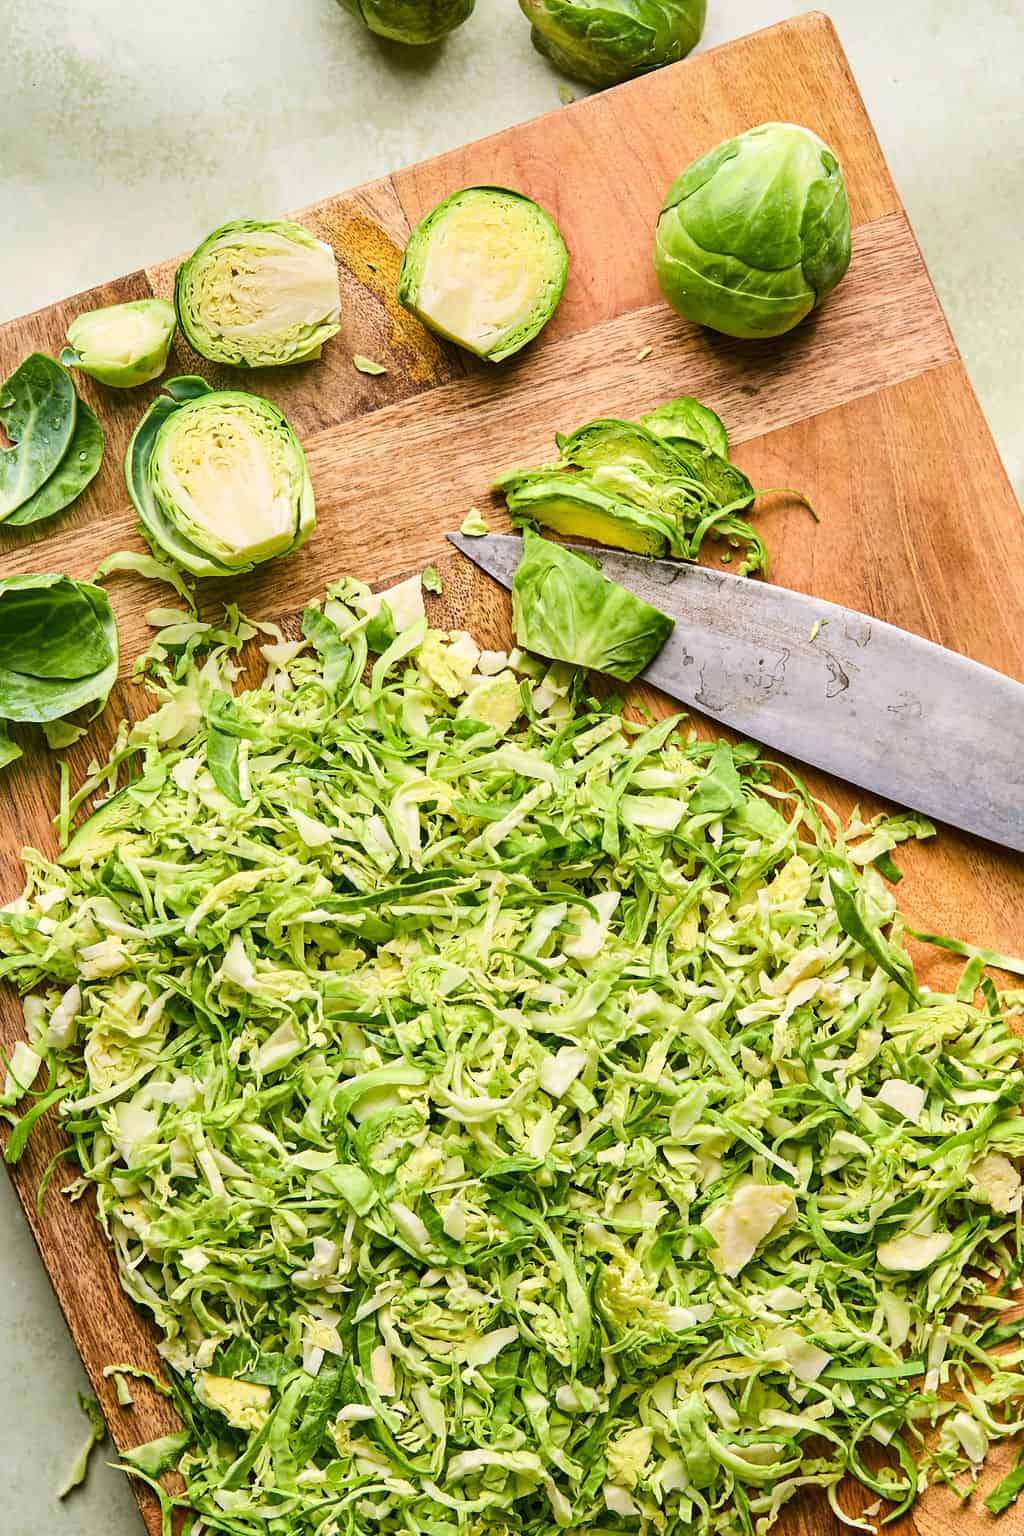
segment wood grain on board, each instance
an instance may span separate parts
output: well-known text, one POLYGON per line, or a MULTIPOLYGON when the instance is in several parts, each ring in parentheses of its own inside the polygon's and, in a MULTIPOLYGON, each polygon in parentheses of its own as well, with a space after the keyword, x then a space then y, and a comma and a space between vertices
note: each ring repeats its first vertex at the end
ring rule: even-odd
MULTIPOLYGON (((792 485, 812 497, 822 521, 782 496, 765 502, 758 517, 772 554, 774 580, 915 630, 1018 677, 1024 674, 1024 526, 834 31, 822 15, 787 23, 303 211, 299 217, 336 248, 344 301, 343 330, 317 363, 255 374, 211 366, 177 339, 168 372, 199 372, 217 385, 254 389, 280 404, 305 442, 317 495, 318 530, 304 550, 230 585, 206 584, 201 595, 209 612, 228 594, 258 618, 286 617, 346 570, 380 584, 434 560, 447 576, 444 602, 429 599, 434 620, 468 626, 493 644, 508 636, 508 600, 442 543, 473 503, 504 526, 487 488, 502 467, 550 455, 553 434, 599 414, 634 415, 679 392, 697 393, 723 414, 741 463, 758 485, 792 485), (652 230, 667 182, 692 158, 732 132, 779 117, 807 124, 830 142, 845 165, 855 228, 852 272, 822 310, 786 339, 746 346, 694 329, 660 302, 650 265, 652 230), (501 181, 540 199, 558 219, 571 253, 571 275, 562 307, 536 344, 500 369, 476 363, 428 335, 393 299, 398 264, 411 222, 458 185, 501 181), (356 351, 386 363, 387 375, 367 378, 351 366, 356 351)), ((103 1367, 121 1360, 158 1368, 154 1332, 123 1296, 89 1199, 70 1204, 55 1179, 38 1215, 34 1198, 43 1169, 64 1143, 50 1116, 13 1174, 45 1263, 117 1444, 123 1448, 167 1431, 174 1418, 165 1401, 140 1384, 134 1409, 119 1409, 103 1367)), ((119 466, 130 434, 158 385, 121 393, 77 379, 107 431, 103 471, 59 522, 20 532, 0 526, 0 573, 58 569, 83 578, 114 548, 141 547, 119 466)), ((1006 949, 1022 947, 1023 861, 945 830, 934 843, 902 850, 901 904, 916 923, 1006 949)), ((30 733, 16 732, 27 752, 0 780, 0 901, 17 893, 23 844, 54 851, 55 761, 30 733)), ((0 328, 0 378, 33 349, 58 353, 70 318, 85 308, 172 290, 173 259, 0 328)), ((127 670, 149 634, 144 615, 168 594, 131 576, 111 581, 127 670)), ((123 676, 104 716, 70 756, 74 774, 107 749, 119 718, 145 710, 145 694, 123 676)), ((896 1529, 931 1536, 982 1528, 983 1518, 939 1491, 896 1529)), ((779 1536, 839 1531, 824 1503, 808 1499, 785 1510, 779 1536)), ((8 1046, 20 1033, 20 1008, 3 994, 0 1040, 8 1046)), ((812 787, 842 809, 855 798, 842 786, 811 774, 812 787)), ((147 1527, 159 1532, 156 1504, 142 1496, 147 1527)), ((924 975, 937 984, 946 974, 932 955, 924 975)))

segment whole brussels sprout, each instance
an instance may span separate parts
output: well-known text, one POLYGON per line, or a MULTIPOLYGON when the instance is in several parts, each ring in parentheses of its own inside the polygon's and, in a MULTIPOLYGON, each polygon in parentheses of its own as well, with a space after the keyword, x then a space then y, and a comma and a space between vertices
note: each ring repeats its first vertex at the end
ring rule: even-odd
POLYGON ((565 74, 598 87, 609 86, 682 59, 697 45, 702 35, 706 13, 706 0, 520 0, 521 9, 533 25, 533 45, 565 74))
POLYGON ((338 0, 342 7, 364 22, 369 30, 382 37, 412 45, 425 45, 437 42, 468 19, 474 10, 475 0, 338 0))
POLYGON ((814 133, 793 124, 766 123, 725 142, 697 160, 670 185, 655 234, 654 265, 664 296, 679 313, 696 323, 738 338, 772 338, 792 329, 835 288, 848 269, 851 256, 850 217, 843 175, 837 157, 814 133))

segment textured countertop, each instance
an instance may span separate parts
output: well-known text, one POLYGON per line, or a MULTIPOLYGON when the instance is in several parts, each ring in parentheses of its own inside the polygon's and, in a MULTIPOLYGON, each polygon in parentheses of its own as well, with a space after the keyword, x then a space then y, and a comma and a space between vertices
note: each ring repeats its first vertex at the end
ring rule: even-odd
MULTIPOLYGON (((54 0, 44 8, 0 0, 6 64, 0 102, 0 321, 186 247, 229 217, 272 216, 558 106, 560 79, 530 47, 528 27, 513 0, 479 0, 475 18, 439 48, 414 52, 379 43, 329 0, 294 0, 282 25, 280 0, 178 0, 173 9, 118 0, 54 0)), ((943 0, 834 0, 827 8, 839 29, 954 332, 1019 495, 1024 495, 1024 287, 1020 282, 1020 251, 1024 242, 1024 123, 1018 91, 1024 55, 1018 0, 976 0, 969 23, 943 0)), ((120 1475, 94 1464, 87 1488, 59 1507, 54 1497, 86 1429, 74 1399, 85 1380, 7 1180, 0 1178, 0 1446, 7 1536, 116 1536, 141 1530, 129 1490, 120 1475)), ((808 9, 772 0, 710 0, 706 47, 808 9)))

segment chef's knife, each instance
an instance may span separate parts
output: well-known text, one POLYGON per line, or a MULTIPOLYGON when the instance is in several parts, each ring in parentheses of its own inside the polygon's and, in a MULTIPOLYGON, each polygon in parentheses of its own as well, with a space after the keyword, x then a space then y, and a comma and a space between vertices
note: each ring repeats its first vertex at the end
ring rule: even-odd
MULTIPOLYGON (((676 628, 642 677, 668 694, 738 732, 868 790, 1017 851, 1024 851, 1024 684, 911 633, 852 610, 776 586, 697 566, 590 547, 579 551, 598 561, 604 573, 672 618, 676 628)), ((448 535, 451 542, 482 570, 509 589, 523 549, 519 537, 448 535)))

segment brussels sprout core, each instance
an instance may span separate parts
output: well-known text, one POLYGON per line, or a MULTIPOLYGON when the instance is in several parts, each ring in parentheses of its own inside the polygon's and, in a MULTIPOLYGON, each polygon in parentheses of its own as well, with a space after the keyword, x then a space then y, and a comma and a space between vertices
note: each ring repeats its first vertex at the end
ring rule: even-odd
POLYGON ((654 264, 664 296, 684 317, 737 338, 775 337, 793 328, 838 284, 849 266, 851 252, 849 211, 842 172, 836 157, 813 132, 792 124, 768 123, 725 142, 693 163, 670 187, 655 235, 654 264))
POLYGON ((398 299, 429 327, 482 358, 496 362, 519 350, 537 335, 555 311, 567 281, 568 259, 563 239, 550 217, 531 199, 503 188, 468 188, 449 197, 424 218, 411 234, 398 280, 398 299))
POLYGON ((520 0, 521 9, 533 24, 533 45, 567 75, 599 87, 612 85, 684 58, 698 43, 702 35, 706 12, 706 0, 520 0))
POLYGON ((196 576, 232 575, 301 545, 315 522, 313 493, 302 448, 281 413, 266 400, 240 392, 209 391, 201 380, 170 380, 168 395, 158 397, 137 429, 126 458, 126 478, 133 501, 152 542, 196 576))
POLYGON ((175 301, 180 324, 192 346, 210 360, 246 367, 263 367, 319 358, 323 344, 340 329, 340 294, 334 251, 299 225, 283 222, 266 223, 244 221, 226 225, 209 236, 176 272, 175 301))
POLYGON ((81 314, 69 326, 67 334, 69 345, 60 355, 64 366, 73 367, 112 387, 125 388, 138 386, 159 376, 164 370, 176 322, 174 307, 164 299, 146 299, 110 306, 81 314))

